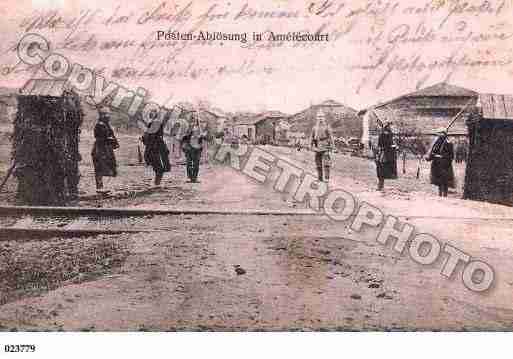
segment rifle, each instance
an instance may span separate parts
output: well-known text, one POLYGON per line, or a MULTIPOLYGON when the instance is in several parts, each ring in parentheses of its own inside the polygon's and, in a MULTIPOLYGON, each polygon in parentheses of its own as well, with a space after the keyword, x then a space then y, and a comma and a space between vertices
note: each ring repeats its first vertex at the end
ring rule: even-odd
MULTIPOLYGON (((383 158, 384 154, 382 150, 378 145, 377 153, 376 151, 375 154, 375 161, 376 163, 384 161, 383 160, 383 158)), ((376 111, 372 110, 372 112, 376 118, 378 124, 381 128, 383 130, 385 126, 384 123, 379 116, 376 111)))
MULTIPOLYGON (((446 128, 445 130, 447 134, 450 128, 455 122, 464 112, 473 101, 473 99, 472 99, 467 102, 467 103, 456 115, 450 122, 446 128)), ((436 138, 431 145, 428 157, 429 159, 432 155, 433 157, 433 148, 438 138, 436 138)), ((443 147, 445 144, 447 140, 447 136, 444 140, 444 141, 441 146, 443 147)))
POLYGON ((384 128, 384 124, 383 122, 378 115, 376 111, 372 110, 371 110, 372 112, 375 116, 377 120, 378 124, 382 129, 384 128))
POLYGON ((199 129, 201 130, 201 123, 200 114, 200 110, 197 110, 196 113, 197 114, 196 119, 196 123, 199 129))
POLYGON ((473 99, 472 99, 467 102, 467 103, 457 114, 451 121, 446 128, 446 133, 455 122, 463 113, 473 101, 473 99))
POLYGON ((200 116, 201 110, 199 109, 196 111, 197 113, 196 123, 200 132, 200 136, 203 136, 200 139, 202 142, 204 158, 205 159, 207 164, 209 163, 208 150, 207 133, 203 131, 202 123, 203 124, 204 124, 202 120, 201 119, 201 114, 200 116))

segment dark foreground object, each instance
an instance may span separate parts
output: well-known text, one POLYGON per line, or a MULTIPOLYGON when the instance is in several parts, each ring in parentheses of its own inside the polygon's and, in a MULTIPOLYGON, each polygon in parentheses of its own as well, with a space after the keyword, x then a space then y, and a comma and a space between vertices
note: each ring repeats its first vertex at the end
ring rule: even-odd
POLYGON ((480 97, 483 105, 482 113, 475 109, 467 121, 469 136, 469 150, 468 154, 463 198, 513 206, 513 157, 511 153, 513 145, 513 97, 509 96, 484 95, 480 97), (506 112, 502 109, 510 109, 506 112))
POLYGON ((18 203, 34 205, 64 205, 71 198, 75 198, 78 194, 79 173, 78 164, 80 157, 78 146, 80 132, 83 116, 78 95, 70 91, 65 91, 62 96, 18 95, 18 108, 14 124, 13 141, 13 160, 16 165, 14 173, 18 181, 18 185, 16 198, 18 203))

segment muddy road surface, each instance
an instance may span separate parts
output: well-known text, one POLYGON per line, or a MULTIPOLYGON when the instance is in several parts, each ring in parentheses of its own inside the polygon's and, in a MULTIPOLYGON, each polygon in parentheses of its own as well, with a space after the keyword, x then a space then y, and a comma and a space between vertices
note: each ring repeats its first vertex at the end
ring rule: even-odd
MULTIPOLYGON (((485 294, 472 293, 461 282, 461 267, 450 280, 440 274, 441 263, 423 266, 377 242, 374 231, 353 232, 347 223, 335 223, 321 215, 256 216, 252 215, 155 215, 129 220, 130 226, 155 229, 149 233, 132 233, 90 238, 59 238, 42 241, 0 241, 0 265, 5 268, 0 283, 3 301, 0 307, 0 330, 83 330, 116 331, 152 330, 158 331, 191 330, 507 330, 513 329, 512 210, 506 207, 460 200, 456 194, 444 201, 428 191, 405 191, 401 184, 391 184, 385 193, 375 191, 370 178, 356 178, 345 170, 347 162, 362 167, 361 159, 340 156, 336 160, 331 186, 341 188, 423 230, 492 265, 496 272, 496 285, 485 294), (15 284, 6 269, 17 272, 15 284), (46 285, 36 289, 41 278, 46 278, 46 285)), ((180 167, 167 178, 160 189, 135 198, 125 197, 104 202, 93 200, 86 205, 121 206, 135 208, 176 208, 305 211, 305 205, 294 201, 291 195, 275 193, 270 185, 262 185, 231 168, 211 165, 202 168, 200 184, 185 183, 180 167)), ((267 149, 313 172, 313 154, 306 152, 269 148, 267 149)), ((133 175, 122 187, 141 186, 142 169, 132 168, 133 175)), ((91 221, 66 223, 74 228, 110 225, 91 221)))

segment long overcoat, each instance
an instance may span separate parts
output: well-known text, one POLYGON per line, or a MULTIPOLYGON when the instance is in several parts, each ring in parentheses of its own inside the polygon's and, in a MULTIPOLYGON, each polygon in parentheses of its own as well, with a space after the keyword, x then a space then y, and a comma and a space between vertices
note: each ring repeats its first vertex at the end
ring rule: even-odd
MULTIPOLYGON (((156 173, 160 173, 169 172, 171 168, 169 157, 169 150, 164 140, 163 135, 163 127, 165 126, 160 125, 159 129, 155 132, 147 131, 144 135, 142 139, 145 146, 144 157, 145 161, 147 165, 151 166, 156 173)), ((158 123, 150 123, 148 130, 154 126, 158 125, 158 123)))
POLYGON ((377 177, 385 179, 397 179, 397 155, 393 139, 393 133, 389 130, 385 129, 379 136, 378 141, 378 148, 375 161, 376 161, 377 177))
POLYGON ((439 186, 442 185, 446 185, 451 188, 455 188, 455 178, 452 163, 454 156, 454 145, 441 137, 439 137, 433 146, 433 148, 428 158, 431 163, 431 171, 430 176, 431 184, 439 186))
POLYGON ((96 177, 97 176, 106 176, 113 177, 117 176, 117 165, 114 150, 119 147, 119 145, 111 126, 105 122, 100 121, 95 125, 94 132, 95 142, 91 153, 96 177))

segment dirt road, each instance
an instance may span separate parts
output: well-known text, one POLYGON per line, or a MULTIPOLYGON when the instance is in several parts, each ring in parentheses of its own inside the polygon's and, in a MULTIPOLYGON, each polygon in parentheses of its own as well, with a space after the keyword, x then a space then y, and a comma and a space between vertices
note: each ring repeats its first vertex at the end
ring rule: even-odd
MULTIPOLYGON (((118 236, 100 240, 120 244, 116 266, 106 267, 102 274, 90 279, 67 281, 37 296, 25 296, 0 306, 0 328, 6 330, 349 330, 511 330, 513 326, 513 272, 510 265, 513 254, 511 221, 513 210, 505 207, 459 200, 456 196, 442 201, 427 191, 409 192, 394 183, 385 194, 373 190, 369 179, 355 179, 344 164, 365 160, 339 157, 331 185, 349 190, 361 199, 379 207, 383 212, 400 216, 417 227, 491 264, 497 272, 497 285, 486 294, 475 294, 466 289, 460 279, 461 269, 452 280, 440 276, 440 264, 424 267, 375 242, 375 232, 355 233, 344 223, 334 223, 321 216, 188 216, 174 217, 156 216, 144 219, 144 225, 162 231, 118 236)), ((270 186, 261 185, 227 167, 202 168, 200 185, 186 184, 181 173, 174 173, 160 191, 133 200, 124 198, 121 205, 156 208, 177 207, 233 209, 303 209, 305 205, 294 202, 289 195, 276 194, 270 186)), ((284 149, 267 149, 313 171, 312 154, 284 149)), ((30 242, 23 245, 7 242, 13 251, 46 251, 50 249, 30 242)), ((62 240, 62 246, 74 246, 73 240, 62 240)))

